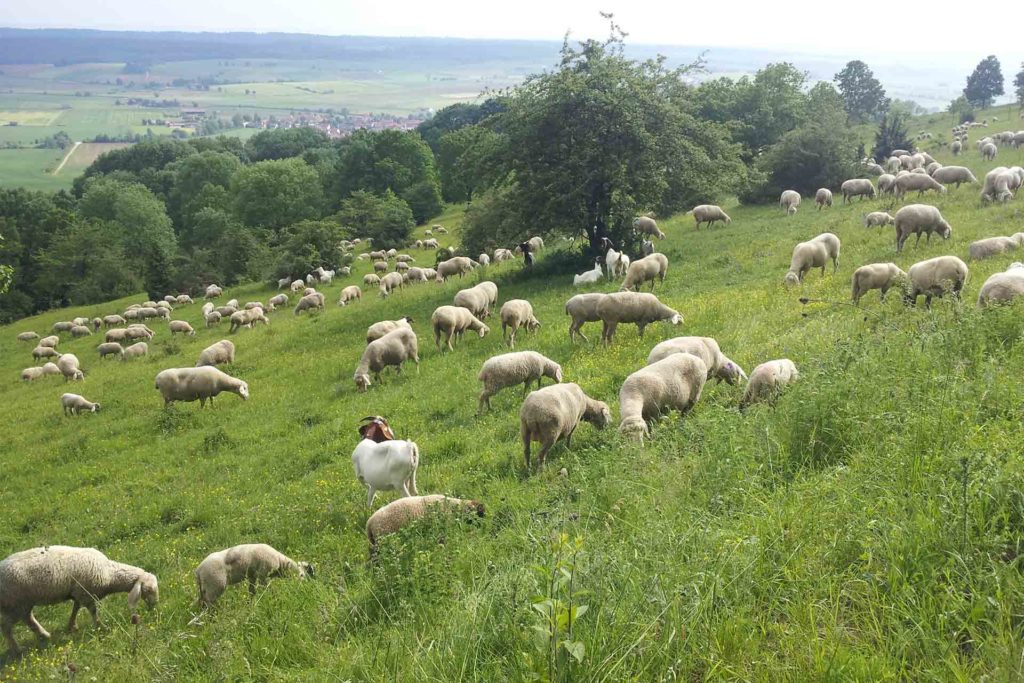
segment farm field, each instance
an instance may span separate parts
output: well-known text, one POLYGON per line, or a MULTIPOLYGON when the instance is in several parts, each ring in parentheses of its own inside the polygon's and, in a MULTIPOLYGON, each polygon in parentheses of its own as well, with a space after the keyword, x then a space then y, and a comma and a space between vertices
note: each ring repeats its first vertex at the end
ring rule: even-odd
POLYGON ((81 143, 70 152, 67 159, 57 175, 63 177, 69 177, 73 179, 79 175, 100 156, 107 152, 130 146, 130 143, 81 143))
POLYGON ((71 179, 54 176, 52 172, 60 162, 64 155, 64 151, 57 149, 0 149, 0 187, 20 186, 36 190, 56 190, 70 186, 71 179))
MULTIPOLYGON (((55 321, 118 312, 145 296, 49 312, 0 329, 0 422, 16 426, 1 443, 0 548, 18 550, 45 544, 90 545, 159 576, 161 603, 134 628, 121 594, 100 605, 106 627, 98 631, 81 615, 79 633, 66 632, 67 603, 35 611, 54 636, 51 646, 0 660, 0 678, 43 680, 88 674, 102 680, 519 680, 548 674, 537 598, 569 599, 568 586, 556 590, 540 567, 573 560, 574 633, 582 662, 562 664, 576 680, 1012 680, 1021 678, 1020 620, 1024 469, 1020 460, 1024 359, 1024 302, 987 311, 974 309, 984 279, 1020 258, 1019 252, 973 263, 962 302, 937 299, 931 310, 904 307, 895 291, 883 302, 871 291, 858 308, 849 306, 851 272, 865 263, 894 261, 903 268, 943 253, 965 257, 972 240, 1024 231, 1020 201, 982 206, 975 186, 920 199, 938 206, 953 227, 951 240, 912 241, 896 255, 892 228, 863 228, 863 215, 918 200, 871 199, 816 212, 810 197, 791 218, 776 206, 726 206, 733 223, 697 232, 689 215, 659 220, 670 267, 654 293, 685 317, 680 327, 654 323, 640 339, 634 326, 620 326, 612 346, 601 347, 599 323, 584 326, 589 342, 569 343, 564 302, 579 291, 616 291, 617 281, 574 290, 570 271, 587 269, 553 238, 530 273, 515 262, 475 272, 463 280, 415 285, 381 300, 372 289, 346 308, 335 304, 342 286, 360 282, 371 265, 356 260, 352 275, 324 288, 328 310, 312 316, 273 311, 270 325, 236 333, 201 326, 200 302, 174 311, 198 330, 195 337, 171 337, 161 322, 146 359, 121 363, 96 359, 97 337, 62 339, 59 350, 77 354, 88 377, 72 389, 103 405, 101 412, 65 419, 60 410, 61 379, 18 382, 32 349, 14 338, 25 329, 45 334, 55 321), (516 348, 538 350, 561 364, 565 378, 611 406, 614 423, 602 432, 581 424, 570 447, 556 445, 543 472, 525 472, 518 432, 522 390, 510 388, 491 399, 493 411, 476 417, 479 366, 505 349, 495 315, 484 339, 469 334, 448 354, 435 349, 428 323, 432 310, 482 278, 497 282, 500 301, 528 298, 543 326, 521 337, 516 348), (760 361, 790 357, 802 375, 774 404, 737 410, 742 387, 709 382, 691 415, 663 418, 642 448, 618 436, 618 390, 657 342, 679 335, 712 336, 749 374, 760 361), (385 414, 399 436, 420 444, 419 491, 481 500, 488 515, 476 525, 433 520, 384 539, 377 564, 367 564, 365 489, 354 479, 350 458, 360 417, 385 414), (251 599, 242 586, 231 588, 209 614, 196 613, 193 568, 209 553, 238 543, 263 541, 318 568, 312 581, 276 580, 251 599), (236 362, 224 369, 249 383, 250 401, 223 394, 211 408, 179 403, 166 410, 152 380, 163 368, 192 366, 201 349, 224 337, 237 344, 236 362), (368 324, 411 315, 422 362, 359 394, 352 380, 368 324), (828 230, 843 240, 839 271, 813 272, 794 290, 782 286, 793 245, 828 230), (561 533, 580 553, 550 543, 561 533)), ((935 143, 923 146, 942 162, 969 165, 980 178, 990 166, 1024 164, 1024 150, 1001 150, 995 163, 982 162, 974 145, 956 162, 935 143)), ((228 288, 223 299, 267 300, 276 290, 259 283, 228 288)), ((462 210, 454 206, 434 221, 452 230, 442 244, 456 243, 462 210)), ((948 116, 913 125, 948 136, 948 116)), ((435 263, 432 251, 409 250, 419 265, 435 263)), ((32 648, 31 634, 19 624, 18 643, 32 648)), ((396 497, 381 491, 376 507, 396 497)))

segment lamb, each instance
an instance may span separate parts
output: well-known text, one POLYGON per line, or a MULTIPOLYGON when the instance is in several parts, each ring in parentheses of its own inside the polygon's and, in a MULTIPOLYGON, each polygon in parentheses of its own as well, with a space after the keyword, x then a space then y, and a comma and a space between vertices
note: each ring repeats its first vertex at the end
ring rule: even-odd
POLYGON ((1014 250, 1021 246, 1017 241, 1010 237, 1001 237, 995 237, 987 238, 973 242, 969 247, 969 257, 973 260, 979 260, 1002 254, 1008 251, 1014 250))
POLYGON ((895 223, 895 218, 887 212, 877 211, 869 213, 865 217, 863 223, 865 227, 872 227, 889 225, 895 223))
POLYGON ((875 187, 869 179, 852 179, 842 182, 841 189, 843 196, 844 204, 848 203, 853 197, 860 196, 862 200, 866 197, 874 198, 876 194, 875 187))
POLYGON ((73 354, 68 353, 60 356, 57 362, 57 365, 66 381, 77 381, 84 380, 84 373, 81 369, 79 359, 73 354))
POLYGON ((188 322, 181 320, 173 320, 169 322, 169 330, 172 336, 177 333, 182 333, 188 336, 195 336, 195 331, 188 322))
POLYGON ((71 332, 71 337, 78 338, 92 335, 92 331, 89 327, 82 325, 76 325, 72 327, 71 332))
POLYGON ((942 194, 946 194, 947 190, 945 186, 941 184, 926 174, 913 173, 897 177, 894 183, 895 193, 897 197, 903 197, 907 192, 916 190, 919 197, 926 191, 933 190, 942 194))
POLYGON ((655 288, 655 278, 663 282, 667 271, 668 259, 664 254, 655 253, 632 262, 627 271, 626 276, 619 291, 638 290, 645 281, 651 281, 651 292, 655 288))
POLYGON ((199 400, 202 409, 208 399, 212 406, 214 397, 225 391, 237 394, 244 401, 249 399, 249 389, 247 383, 231 376, 212 366, 202 366, 186 368, 175 368, 164 370, 157 374, 154 387, 161 392, 166 408, 176 401, 190 402, 199 400))
POLYGON ((880 300, 884 302, 885 297, 889 289, 906 281, 907 273, 893 263, 876 263, 859 267, 854 273, 852 279, 852 299, 854 304, 859 303, 860 298, 867 292, 874 289, 880 289, 880 300))
POLYGON ((793 190, 785 190, 780 197, 780 207, 784 209, 788 215, 792 215, 796 213, 801 202, 801 197, 799 193, 793 190))
POLYGON ((307 285, 303 279, 296 279, 291 283, 290 288, 290 292, 297 293, 303 291, 307 285))
POLYGON ((681 324, 683 319, 679 313, 660 302, 652 293, 617 292, 605 295, 597 304, 597 314, 603 322, 602 338, 605 345, 611 345, 617 325, 621 323, 635 323, 642 339, 646 325, 656 321, 667 320, 674 325, 681 324))
POLYGON ((708 375, 708 368, 702 359, 689 353, 674 353, 631 374, 624 382, 619 392, 620 422, 619 432, 627 437, 636 439, 642 444, 645 436, 650 436, 649 424, 659 418, 661 414, 669 410, 676 410, 683 414, 689 412, 699 399, 708 375))
POLYGON ((92 319, 90 323, 92 327, 93 331, 97 331, 102 327, 103 322, 101 318, 96 317, 92 319))
POLYGON ((209 554, 199 565, 194 572, 198 589, 198 605, 203 608, 210 608, 229 586, 246 580, 250 595, 255 595, 257 585, 266 585, 270 578, 280 577, 292 573, 303 579, 314 576, 314 568, 306 562, 296 562, 267 544, 243 544, 209 554))
POLYGON ((277 280, 277 289, 283 289, 287 287, 291 284, 292 280, 290 276, 286 276, 277 280))
POLYGON ((329 284, 333 282, 333 278, 336 274, 334 270, 324 270, 321 266, 318 273, 319 275, 319 283, 329 284))
POLYGON ((120 329, 113 329, 109 330, 105 333, 104 342, 122 342, 128 340, 128 333, 127 329, 120 329))
POLYGON ((478 257, 478 261, 481 265, 485 267, 490 265, 490 256, 486 253, 481 253, 478 257))
POLYGON ((526 469, 531 470, 531 442, 541 442, 541 448, 537 456, 538 466, 543 468, 548 452, 558 440, 565 438, 567 447, 571 447, 571 437, 580 422, 585 421, 602 430, 611 420, 611 412, 606 403, 589 398, 576 383, 554 385, 532 392, 526 398, 520 410, 520 434, 523 444, 526 469))
POLYGON ((1019 263, 1014 263, 1006 271, 993 274, 985 281, 979 293, 977 303, 977 308, 983 308, 991 304, 1009 302, 1018 297, 1024 296, 1024 267, 1019 263))
POLYGON ((137 614, 137 607, 140 597, 150 609, 158 603, 158 583, 155 576, 137 567, 112 561, 97 549, 50 545, 14 553, 0 562, 0 623, 10 654, 17 654, 19 649, 12 632, 15 623, 22 621, 42 640, 48 640, 50 635, 33 616, 33 607, 71 600, 73 604, 68 626, 70 632, 75 630, 78 611, 83 606, 90 612, 95 627, 100 626, 97 610, 98 602, 108 595, 128 591, 128 605, 133 615, 137 614))
POLYGON ((904 244, 911 234, 917 234, 915 245, 919 244, 920 236, 923 231, 927 236, 926 242, 930 242, 930 236, 932 232, 937 232, 945 239, 949 239, 951 235, 951 227, 935 206, 920 204, 912 204, 903 207, 896 213, 894 222, 896 234, 896 251, 901 252, 904 244))
POLYGON ((287 305, 289 300, 288 296, 282 293, 277 295, 276 295, 268 300, 268 311, 274 311, 277 307, 281 306, 282 307, 287 305))
POLYGON ((338 302, 338 305, 343 306, 352 301, 356 301, 361 300, 361 290, 358 285, 350 285, 342 289, 338 302))
MULTIPOLYGON (((396 262, 395 267, 395 271, 401 273, 405 273, 409 270, 410 266, 407 262, 396 262)), ((404 275, 403 278, 404 281, 404 275)))
POLYGON ((795 365, 790 359, 778 359, 759 364, 750 375, 750 380, 740 404, 741 409, 746 409, 749 405, 766 400, 774 401, 787 385, 799 379, 799 374, 795 365))
POLYGON ((412 317, 406 316, 397 320, 380 321, 368 327, 367 331, 366 340, 368 344, 382 337, 393 330, 400 328, 407 328, 411 329, 412 317))
POLYGON ((475 316, 484 320, 491 315, 490 307, 496 303, 497 295, 497 287, 493 282, 484 281, 471 288, 460 290, 455 294, 453 301, 454 305, 468 310, 475 316))
POLYGON ((889 194, 893 193, 896 176, 889 174, 884 174, 878 178, 877 184, 878 192, 881 194, 889 194))
POLYGON ((585 322, 596 322, 601 320, 598 310, 599 302, 608 295, 601 293, 589 293, 572 296, 566 303, 564 312, 572 318, 569 329, 570 342, 574 343, 576 333, 586 341, 590 340, 580 331, 585 322))
POLYGON ((690 336, 670 339, 656 345, 649 354, 647 360, 647 366, 676 353, 689 353, 701 359, 707 367, 708 371, 707 379, 716 378, 719 383, 724 381, 733 386, 741 379, 746 379, 746 375, 741 367, 723 354, 716 340, 709 337, 702 337, 690 336))
POLYGON ((100 359, 102 359, 107 356, 115 356, 121 360, 123 357, 124 350, 121 344, 116 342, 105 342, 97 346, 97 349, 100 359))
POLYGON ((58 352, 53 348, 50 347, 36 346, 32 352, 33 359, 37 361, 46 358, 61 358, 62 354, 58 352))
POLYGON ((701 223, 706 223, 708 228, 713 223, 717 221, 723 221, 727 225, 731 224, 731 219, 718 205, 705 205, 697 205, 692 211, 695 221, 696 229, 699 230, 701 223))
POLYGON ((532 382, 536 380, 538 390, 544 377, 552 378, 557 384, 562 381, 562 370, 559 364, 537 352, 531 351, 521 351, 494 356, 485 361, 478 375, 478 379, 484 386, 478 400, 478 414, 483 414, 485 406, 490 411, 490 397, 498 393, 505 388, 524 384, 524 398, 532 382))
POLYGON ((944 166, 940 163, 935 161, 928 164, 925 169, 928 174, 934 178, 935 173, 944 166))
POLYGON ((828 207, 832 207, 833 203, 833 193, 828 188, 821 188, 816 191, 815 198, 815 203, 819 211, 823 208, 828 207))
POLYGON ((453 306, 440 306, 432 313, 431 324, 438 350, 441 350, 441 341, 442 333, 445 337, 445 344, 449 350, 453 350, 452 341, 453 337, 461 338, 466 330, 476 331, 482 339, 489 331, 488 326, 481 321, 465 308, 453 306))
POLYGON ((603 273, 600 259, 595 259, 594 269, 583 273, 574 275, 573 284, 575 286, 579 286, 585 284, 591 284, 599 282, 601 280, 603 273))
POLYGON ((144 342, 139 342, 130 346, 124 348, 123 359, 141 358, 148 355, 148 345, 144 342))
POLYGON ((207 302, 202 305, 201 311, 204 316, 211 312, 215 310, 215 305, 211 302, 207 302))
POLYGON ((385 275, 380 279, 379 290, 379 295, 384 298, 388 297, 393 290, 398 289, 404 288, 404 278, 400 273, 392 272, 385 275))
POLYGON ((983 159, 990 162, 996 158, 998 151, 998 147, 992 142, 983 144, 980 151, 983 159))
POLYGON ((55 363, 51 362, 45 362, 41 367, 43 377, 44 376, 56 376, 62 374, 60 370, 55 363))
POLYGON ((324 295, 316 291, 315 293, 303 296, 298 302, 293 311, 294 315, 299 315, 302 311, 309 310, 317 310, 322 311, 324 308, 324 295))
POLYGON ((31 366, 33 367, 24 368, 21 373, 20 377, 22 381, 29 382, 33 381, 42 377, 46 374, 43 367, 37 366, 31 366))
POLYGON ((20 333, 16 336, 17 341, 28 342, 39 338, 38 332, 30 331, 20 333))
POLYGON ((396 372, 400 374, 403 362, 413 360, 419 372, 418 341, 416 335, 411 328, 400 327, 369 343, 364 351, 354 374, 354 380, 359 392, 365 392, 371 385, 370 376, 371 372, 375 381, 380 382, 380 373, 387 366, 396 366, 396 372))
POLYGON ((86 326, 89 322, 89 318, 83 317, 77 317, 72 320, 72 332, 76 326, 86 326))
POLYGON ((482 518, 485 513, 484 505, 474 500, 464 500, 435 494, 426 496, 414 496, 400 498, 377 510, 366 522, 366 531, 369 544, 369 552, 371 559, 376 556, 379 541, 382 537, 398 532, 408 524, 423 518, 433 510, 462 513, 467 515, 472 514, 482 518))
POLYGON ((962 260, 954 256, 941 256, 916 263, 908 269, 907 274, 909 283, 904 296, 904 302, 908 305, 915 305, 919 295, 924 294, 926 308, 930 308, 933 296, 942 297, 946 291, 951 291, 954 297, 959 299, 961 291, 968 275, 968 267, 962 260))
POLYGON ((513 299, 504 303, 499 314, 502 324, 502 338, 506 340, 506 329, 510 330, 507 340, 510 348, 514 348, 517 329, 524 328, 531 332, 536 332, 540 325, 533 312, 532 306, 528 301, 520 299, 513 299))
POLYGON ((211 284, 205 289, 204 299, 214 299, 220 297, 223 293, 222 288, 215 284, 211 284))
POLYGON ((387 252, 384 250, 378 250, 369 252, 369 256, 371 260, 378 261, 383 261, 387 260, 387 252))
POLYGON ((615 249, 609 247, 605 255, 605 263, 608 280, 615 276, 624 276, 628 270, 630 263, 629 257, 623 252, 616 251, 615 249))
POLYGON ((958 189, 961 184, 975 184, 979 181, 968 168, 961 166, 944 166, 938 169, 932 174, 932 178, 943 185, 955 185, 958 189))
POLYGON ((655 220, 648 216, 641 216, 634 219, 632 226, 636 232, 645 235, 656 237, 660 240, 665 239, 665 234, 659 228, 655 220))
POLYGON ((441 262, 437 265, 437 271, 436 280, 441 283, 448 278, 457 275, 461 278, 468 272, 478 265, 478 264, 467 257, 461 256, 457 256, 441 262))
POLYGON ((223 317, 227 317, 228 318, 238 311, 237 307, 228 305, 218 307, 215 311, 223 317))
POLYGON ((784 279, 785 284, 794 285, 802 282, 806 273, 813 268, 820 268, 824 277, 826 264, 830 258, 834 265, 833 272, 838 269, 841 243, 838 237, 832 233, 823 233, 810 241, 798 243, 793 251, 790 268, 784 279))
POLYGON ((436 233, 444 235, 444 234, 448 234, 448 230, 442 226, 440 225, 436 225, 432 227, 436 233))
POLYGON ((405 275, 405 280, 408 282, 425 282, 429 280, 426 269, 415 267, 410 267, 405 275))
POLYGON ((266 307, 262 302, 256 301, 251 301, 244 304, 243 310, 251 310, 255 308, 265 309, 266 307))
POLYGON ((229 340, 221 340, 205 348, 201 353, 195 365, 196 367, 213 366, 233 363, 235 356, 235 345, 229 340))
POLYGON ((437 275, 437 271, 432 268, 423 268, 423 273, 425 281, 435 280, 437 275))
POLYGON ((98 403, 90 402, 80 395, 69 393, 64 393, 61 397, 61 402, 65 416, 69 415, 78 415, 81 411, 92 412, 99 412, 102 406, 98 403))
POLYGON ((40 339, 36 346, 55 348, 59 345, 60 340, 59 336, 55 335, 51 335, 40 339))
POLYGON ((352 461, 357 481, 368 486, 367 506, 372 506, 374 496, 377 490, 400 490, 406 497, 419 495, 416 486, 416 471, 418 467, 420 455, 418 446, 415 442, 403 440, 388 440, 379 443, 370 439, 363 439, 353 450, 352 461))

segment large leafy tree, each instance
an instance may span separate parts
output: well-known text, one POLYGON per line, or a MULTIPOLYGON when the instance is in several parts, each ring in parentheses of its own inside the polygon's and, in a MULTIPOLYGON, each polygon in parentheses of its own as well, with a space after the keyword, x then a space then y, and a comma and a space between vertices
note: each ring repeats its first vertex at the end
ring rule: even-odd
POLYGON ((180 234, 188 232, 192 225, 194 214, 201 209, 212 206, 223 208, 231 181, 242 165, 237 156, 226 152, 206 151, 183 158, 173 165, 174 181, 168 203, 168 210, 180 234), (217 187, 221 192, 212 191, 217 187))
POLYGON ((1016 75, 1014 79, 1014 92, 1019 106, 1024 106, 1024 63, 1022 63, 1020 71, 1016 75))
MULTIPOLYGON (((0 264, 0 294, 6 293, 10 286, 13 276, 13 266, 6 264, 0 264)), ((0 249, 3 245, 3 237, 0 233, 0 249)))
POLYGON ((72 223, 61 230, 58 237, 37 257, 42 268, 34 286, 50 300, 66 305, 73 305, 121 298, 136 292, 146 285, 136 266, 138 262, 124 247, 128 242, 128 230, 118 222, 98 219, 89 219, 72 223))
POLYGON ((892 151, 897 149, 912 150, 913 145, 909 137, 906 125, 906 119, 900 112, 884 115, 876 133, 875 142, 871 153, 875 159, 881 161, 891 156, 892 151))
POLYGON ((232 177, 230 192, 236 215, 247 225, 278 230, 300 221, 320 217, 324 203, 319 176, 316 170, 298 158, 262 161, 242 168, 232 177))
POLYGON ((435 154, 439 152, 441 139, 447 134, 478 123, 493 114, 502 111, 504 107, 500 100, 492 98, 479 105, 470 103, 457 103, 443 108, 436 112, 434 116, 419 125, 417 131, 435 154))
POLYGON ((289 276, 307 273, 319 266, 333 268, 340 262, 341 256, 340 243, 344 236, 344 231, 339 224, 330 220, 306 220, 288 227, 282 234, 282 241, 277 250, 278 260, 275 272, 275 277, 289 276))
POLYGON ((415 224, 412 212, 407 203, 388 189, 381 197, 365 190, 357 190, 344 200, 336 217, 341 224, 347 227, 352 236, 371 237, 376 248, 399 248, 405 244, 415 224))
POLYGON ((437 153, 437 163, 444 199, 450 202, 471 201, 476 190, 492 184, 500 168, 501 139, 499 134, 482 124, 463 127, 445 134, 441 137, 437 153))
POLYGON ((963 93, 968 102, 973 106, 979 108, 986 108, 991 106, 996 96, 1004 95, 1004 80, 999 61, 994 55, 990 55, 981 61, 967 80, 963 93))
POLYGON ((858 60, 854 60, 847 63, 845 67, 835 75, 834 80, 843 98, 846 112, 852 121, 860 122, 873 121, 878 119, 888 107, 889 101, 881 84, 865 62, 858 60))
POLYGON ((248 140, 245 147, 250 159, 256 161, 282 159, 300 156, 308 150, 329 145, 330 141, 326 134, 319 130, 308 126, 301 126, 287 129, 272 129, 261 131, 248 140))

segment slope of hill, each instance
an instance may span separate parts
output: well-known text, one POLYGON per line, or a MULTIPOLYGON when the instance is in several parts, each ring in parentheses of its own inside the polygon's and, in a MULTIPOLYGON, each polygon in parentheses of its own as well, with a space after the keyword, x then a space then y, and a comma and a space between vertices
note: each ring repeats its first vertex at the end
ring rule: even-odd
MULTIPOLYGON (((109 597, 100 608, 108 627, 96 632, 83 616, 79 634, 64 631, 68 604, 36 610, 54 645, 4 662, 3 677, 25 680, 68 676, 69 667, 100 680, 216 680, 242 678, 324 680, 517 680, 566 666, 585 679, 964 679, 1020 677, 1021 535, 1024 475, 1019 457, 1024 363, 1021 304, 979 313, 973 303, 982 281, 1020 255, 973 263, 963 304, 940 301, 930 310, 905 308, 893 292, 883 305, 874 291, 856 309, 847 305, 851 272, 862 263, 895 261, 903 267, 939 254, 965 255, 973 239, 1022 230, 1020 203, 981 207, 975 187, 932 198, 953 226, 953 237, 894 251, 892 230, 861 227, 866 211, 897 206, 891 199, 860 202, 818 213, 809 199, 791 219, 776 207, 730 207, 732 225, 697 232, 686 215, 662 221, 670 271, 654 292, 686 317, 681 328, 653 324, 641 340, 633 327, 621 327, 611 348, 600 347, 598 324, 585 326, 590 343, 570 344, 563 304, 575 292, 553 244, 531 274, 511 263, 443 285, 424 283, 381 301, 374 292, 344 309, 334 305, 341 287, 361 280, 369 265, 327 288, 329 309, 315 317, 275 311, 270 326, 231 335, 239 351, 229 372, 250 382, 248 403, 226 394, 205 411, 190 403, 164 409, 152 379, 163 368, 193 365, 200 350, 228 332, 202 328, 198 302, 173 314, 197 327, 195 338, 171 338, 159 323, 148 359, 122 363, 96 359, 97 336, 60 343, 82 359, 88 379, 72 388, 54 377, 23 385, 16 379, 32 348, 13 339, 22 330, 48 331, 54 321, 120 311, 140 296, 104 305, 52 312, 0 329, 0 464, 2 468, 0 546, 4 553, 49 543, 94 546, 159 576, 162 603, 133 628, 122 596, 109 597), (493 412, 475 417, 479 365, 504 349, 497 320, 486 338, 465 337, 451 354, 435 350, 428 316, 459 289, 486 277, 499 283, 499 300, 529 298, 543 326, 519 344, 561 362, 566 377, 611 406, 617 421, 603 433, 581 425, 570 449, 557 445, 544 472, 526 474, 518 437, 518 389, 493 397, 493 412), (692 415, 662 419, 645 447, 623 442, 617 434, 618 388, 657 342, 681 334, 713 336, 748 372, 765 359, 791 357, 803 376, 775 405, 738 412, 739 387, 709 384, 692 415), (421 445, 420 491, 480 499, 489 509, 480 525, 427 523, 385 540, 377 566, 367 566, 363 527, 370 512, 349 464, 359 418, 386 414, 399 434, 421 445), (260 540, 317 565, 318 578, 305 582, 278 580, 252 598, 237 586, 195 624, 193 568, 212 550, 260 540), (369 323, 412 315, 423 362, 359 395, 351 379, 369 323), (574 558, 573 603, 588 605, 562 637, 583 645, 580 664, 549 652, 536 595, 569 600, 569 583, 557 589, 545 572, 557 559, 574 558), (812 273, 798 290, 781 286, 793 245, 828 230, 844 241, 839 272, 812 273), (68 389, 104 404, 100 414, 62 417, 58 396, 68 389), (560 551, 549 539, 561 532, 570 539, 560 551)), ((247 285, 224 293, 243 302, 273 295, 264 285, 247 285)), ((981 176, 985 167, 973 146, 963 160, 981 176)), ((1021 164, 1024 151, 1001 151, 998 164, 1021 164)), ((457 229, 458 209, 437 221, 457 229)), ((20 624, 14 634, 27 647, 31 634, 20 624)), ((411 251, 417 259, 433 264, 432 252, 411 251)))

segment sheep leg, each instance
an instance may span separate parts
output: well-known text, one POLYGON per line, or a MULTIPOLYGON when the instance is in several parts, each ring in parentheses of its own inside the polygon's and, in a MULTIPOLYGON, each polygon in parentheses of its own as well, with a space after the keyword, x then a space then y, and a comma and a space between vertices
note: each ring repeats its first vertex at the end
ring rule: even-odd
POLYGON ((92 618, 93 622, 94 628, 98 628, 102 626, 98 616, 98 607, 96 601, 93 600, 86 603, 85 606, 89 612, 92 618))
POLYGON ((646 325, 642 323, 637 323, 639 338, 643 338, 645 330, 646 325))
POLYGON ((447 334, 446 341, 446 345, 450 352, 454 350, 452 343, 452 339, 454 335, 454 329, 447 334))
MULTIPOLYGON (((372 507, 372 503, 376 492, 376 490, 371 484, 368 488, 367 505, 368 507, 372 507)), ((408 493, 405 494, 408 495, 408 493)))
POLYGON ((509 337, 509 344, 510 348, 514 348, 515 343, 515 339, 516 329, 518 328, 513 328, 509 337))
POLYGON ((545 439, 542 443, 541 449, 538 454, 538 468, 543 470, 547 454, 553 445, 554 443, 554 439, 545 439))
POLYGON ((531 467, 530 457, 531 443, 531 435, 527 425, 521 425, 521 438, 523 443, 525 463, 527 471, 529 471, 531 467))
POLYGON ((16 641, 13 636, 13 621, 6 617, 3 617, 0 621, 0 630, 2 630, 4 638, 10 654, 15 655, 21 652, 18 646, 16 641))
POLYGON ((416 470, 414 469, 411 476, 409 490, 410 488, 412 495, 419 496, 416 483, 416 470))
POLYGON ((25 622, 32 631, 42 640, 49 640, 51 636, 49 632, 46 631, 36 619, 32 611, 30 610, 24 619, 25 622))
POLYGON ((490 395, 486 389, 480 394, 478 401, 478 409, 477 414, 480 415, 484 412, 485 405, 489 411, 490 409, 490 405, 489 401, 490 395))
POLYGON ((77 630, 77 616, 82 604, 73 598, 73 604, 68 623, 67 630, 70 632, 77 630))

